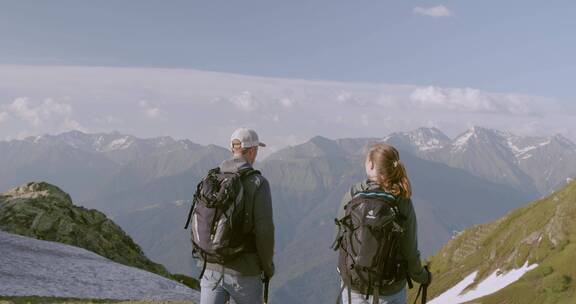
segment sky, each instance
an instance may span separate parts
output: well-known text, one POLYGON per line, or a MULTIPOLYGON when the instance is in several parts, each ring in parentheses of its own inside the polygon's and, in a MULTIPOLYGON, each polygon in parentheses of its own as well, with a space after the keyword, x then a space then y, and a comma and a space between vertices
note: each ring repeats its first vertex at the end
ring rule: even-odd
POLYGON ((12 138, 31 134, 81 128, 88 131, 106 131, 114 128, 146 136, 159 134, 187 137, 209 143, 209 136, 181 129, 187 121, 179 112, 187 101, 207 111, 203 117, 218 119, 220 110, 203 108, 214 100, 236 100, 238 104, 248 105, 249 111, 234 106, 226 110, 237 119, 228 119, 226 130, 239 123, 277 131, 294 142, 318 134, 335 137, 373 135, 425 125, 439 126, 452 135, 472 124, 481 124, 527 134, 562 132, 573 139, 575 93, 573 89, 576 70, 576 17, 576 2, 565 0, 551 2, 537 1, 382 1, 302 1, 218 1, 54 1, 0 0, 0 138, 12 138), (295 101, 302 111, 316 110, 316 114, 296 112, 291 116, 269 105, 284 98, 295 101), (375 125, 380 118, 387 127, 350 127, 348 121, 371 121, 375 125), (346 98, 366 107, 349 119, 346 98), (319 101, 304 95, 309 86, 331 87, 318 94, 319 101), (328 124, 312 127, 312 121, 324 121, 324 116, 341 121, 341 129, 328 124), (151 127, 146 118, 166 118, 163 127, 151 127), (280 83, 271 93, 262 88, 266 80, 280 83), (141 120, 125 118, 143 109, 149 112, 141 120), (133 104, 132 112, 116 113, 113 108, 133 104), (143 71, 141 80, 118 78, 119 74, 129 77, 140 74, 134 71, 143 71), (205 90, 203 77, 219 83, 205 90), (97 101, 105 90, 111 99, 97 101), (406 113, 412 107, 423 113, 412 115, 406 113), (229 74, 261 76, 250 78, 234 77, 229 74), (219 77, 207 72, 200 76, 200 71, 222 72, 219 77), (262 116, 278 117, 262 123, 262 116), (305 116, 310 123, 295 124, 305 116), (181 93, 195 89, 203 94, 181 93), (186 81, 182 75, 189 75, 194 81, 186 81), (308 125, 302 131, 293 125, 308 125), (74 88, 79 82, 85 90, 74 88), (274 127, 282 119, 283 127, 274 127), (100 113, 97 118, 86 113, 100 113))

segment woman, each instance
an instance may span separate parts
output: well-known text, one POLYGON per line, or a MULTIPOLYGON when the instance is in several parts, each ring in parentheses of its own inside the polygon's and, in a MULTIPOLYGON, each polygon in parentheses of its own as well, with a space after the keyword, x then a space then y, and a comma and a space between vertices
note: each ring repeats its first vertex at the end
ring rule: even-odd
MULTIPOLYGON (((344 197, 339 212, 338 219, 343 219, 346 214, 345 207, 351 202, 353 198, 360 197, 366 193, 371 194, 377 193, 381 196, 386 196, 388 200, 393 202, 400 214, 398 222, 402 228, 402 233, 398 234, 397 257, 395 261, 399 261, 396 265, 402 265, 402 270, 396 270, 402 274, 396 274, 394 279, 385 283, 363 287, 362 291, 353 284, 346 284, 343 279, 342 294, 343 304, 372 303, 397 304, 406 303, 406 286, 408 277, 418 283, 428 285, 431 281, 431 274, 421 264, 417 241, 417 229, 416 218, 411 198, 412 191, 405 167, 400 160, 398 151, 392 146, 381 143, 370 145, 365 160, 366 180, 355 185, 351 189, 344 197), (374 299, 374 295, 379 295, 378 299, 374 299)), ((342 258, 346 253, 346 248, 342 248, 340 258, 339 271, 342 276, 342 269, 346 263, 342 264, 342 258)), ((369 220, 374 213, 370 210, 365 217, 369 220)), ((340 245, 339 248, 346 247, 346 245, 340 245)), ((361 239, 363 234, 359 234, 361 239)), ((351 210, 352 206, 348 206, 351 210)))

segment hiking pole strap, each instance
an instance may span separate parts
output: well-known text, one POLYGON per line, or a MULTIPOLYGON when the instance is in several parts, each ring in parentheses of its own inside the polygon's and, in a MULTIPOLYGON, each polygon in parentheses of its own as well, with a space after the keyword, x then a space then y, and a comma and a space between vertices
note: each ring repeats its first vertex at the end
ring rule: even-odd
MULTIPOLYGON (((426 304, 427 300, 427 290, 431 282, 431 278, 429 277, 427 284, 425 284, 421 285, 422 291, 422 304, 426 304)), ((429 268, 429 264, 428 264, 424 266, 425 269, 428 273, 430 277, 431 275, 431 273, 429 268)))
POLYGON ((207 266, 206 256, 205 255, 201 256, 203 257, 203 266, 199 276, 199 280, 202 280, 203 277, 207 266))
POLYGON ((373 296, 373 304, 379 304, 379 298, 380 294, 379 291, 379 287, 375 287, 374 289, 373 296))
POLYGON ((341 304, 341 298, 343 301, 342 294, 343 293, 345 288, 346 288, 346 285, 344 284, 343 283, 337 298, 336 300, 336 304, 341 304))
POLYGON ((197 198, 196 194, 195 194, 192 201, 192 205, 190 209, 184 229, 187 229, 189 225, 192 218, 192 217, 197 200, 197 198))
POLYGON ((427 293, 428 285, 423 285, 422 298, 421 297, 422 302, 420 303, 425 304, 426 304, 427 300, 427 293))
POLYGON ((411 289, 415 286, 413 286, 413 282, 409 275, 408 274, 406 278, 409 289, 411 289))
MULTIPOLYGON (((414 300, 413 304, 416 304, 418 299, 420 296, 423 290, 425 285, 420 285, 419 290, 418 288, 418 292, 414 300)), ((426 303, 425 302, 424 298, 422 303, 426 303)))
POLYGON ((347 290, 348 304, 351 304, 352 302, 352 292, 350 287, 348 287, 347 290))
POLYGON ((264 304, 268 304, 269 289, 269 285, 270 279, 266 277, 264 279, 264 304))

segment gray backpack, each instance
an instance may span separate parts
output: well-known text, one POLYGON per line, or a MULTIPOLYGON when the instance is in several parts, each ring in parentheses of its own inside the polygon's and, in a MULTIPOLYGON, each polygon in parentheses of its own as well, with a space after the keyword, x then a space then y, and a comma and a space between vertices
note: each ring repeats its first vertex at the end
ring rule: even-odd
POLYGON ((351 295, 351 290, 366 295, 366 299, 373 294, 374 304, 378 301, 380 288, 388 286, 401 279, 405 279, 406 275, 400 255, 399 248, 399 242, 404 232, 401 223, 403 217, 400 213, 397 204, 398 200, 391 194, 381 191, 358 192, 345 207, 345 214, 343 218, 335 220, 340 230, 332 248, 339 251, 338 270, 343 283, 338 302, 344 288, 348 288, 349 304, 351 295))
POLYGON ((254 174, 260 174, 260 172, 251 168, 234 173, 226 172, 221 172, 218 167, 209 171, 207 175, 197 186, 185 228, 192 224, 191 237, 194 257, 203 260, 203 267, 199 277, 202 278, 208 262, 222 265, 243 253, 254 249, 253 239, 247 229, 251 219, 252 211, 247 209, 243 180, 247 177, 254 174))

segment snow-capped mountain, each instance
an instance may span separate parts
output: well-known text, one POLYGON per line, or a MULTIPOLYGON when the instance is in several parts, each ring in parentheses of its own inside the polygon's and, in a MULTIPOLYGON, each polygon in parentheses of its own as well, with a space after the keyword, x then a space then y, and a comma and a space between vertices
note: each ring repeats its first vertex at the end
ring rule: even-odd
POLYGON ((129 192, 153 180, 188 172, 200 172, 216 165, 229 154, 228 150, 212 145, 204 146, 196 144, 188 140, 177 140, 170 137, 141 138, 116 132, 89 134, 78 131, 72 131, 60 134, 29 137, 21 140, 0 141, 0 189, 8 189, 32 180, 44 180, 64 187, 81 205, 97 208, 107 200, 101 196, 104 192, 108 196, 129 192))
POLYGON ((422 127, 409 132, 396 132, 384 138, 383 140, 402 150, 413 152, 417 154, 438 150, 450 143, 450 138, 437 128, 428 128, 422 127))
POLYGON ((117 163, 124 164, 137 157, 144 157, 156 154, 179 150, 194 150, 202 147, 188 140, 177 140, 167 136, 148 138, 140 138, 130 135, 122 134, 116 131, 108 133, 86 133, 75 130, 55 135, 42 135, 25 138, 23 141, 41 145, 64 145, 69 147, 87 152, 96 153, 101 153, 117 163))
POLYGON ((506 132, 479 127, 473 127, 451 140, 436 128, 422 128, 408 132, 396 133, 384 138, 384 141, 391 143, 400 149, 411 152, 422 158, 439 162, 468 171, 477 176, 499 183, 512 185, 528 194, 537 196, 549 193, 565 184, 566 179, 576 177, 576 145, 561 135, 556 135, 549 137, 535 137, 519 136, 506 132))

